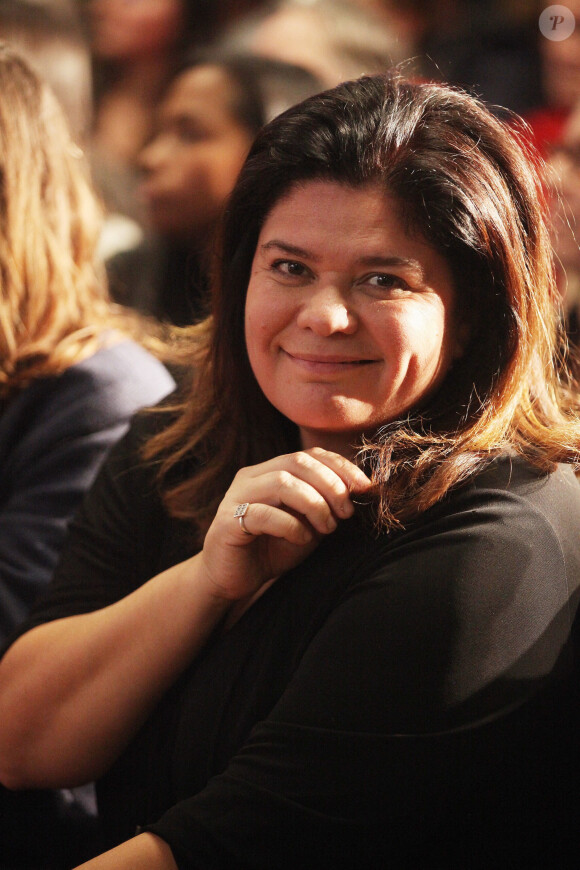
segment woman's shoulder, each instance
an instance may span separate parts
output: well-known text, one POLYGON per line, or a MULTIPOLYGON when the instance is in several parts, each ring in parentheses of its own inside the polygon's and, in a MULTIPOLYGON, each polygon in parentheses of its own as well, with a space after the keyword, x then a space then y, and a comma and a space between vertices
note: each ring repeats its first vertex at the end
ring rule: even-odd
POLYGON ((101 387, 112 384, 117 388, 125 389, 135 394, 151 395, 154 403, 169 393, 175 386, 174 379, 165 365, 150 352, 133 339, 124 338, 119 341, 114 341, 101 347, 92 355, 70 367, 65 374, 72 380, 86 379, 101 387))
MULTIPOLYGON (((580 491, 572 467, 560 467, 545 475, 518 458, 502 457, 423 515, 419 521, 393 534, 382 535, 360 547, 350 583, 328 622, 329 631, 343 643, 353 671, 363 673, 364 661, 372 649, 381 685, 392 685, 403 677, 409 709, 403 711, 415 727, 458 727, 492 716, 539 689, 569 643, 580 584, 580 491), (359 672, 352 662, 359 643, 362 651, 359 672), (381 646, 393 650, 394 659, 376 655, 381 646), (392 660, 404 661, 404 670, 393 671, 392 660)), ((351 554, 358 552, 351 539, 351 554)))
POLYGON ((443 547, 468 559, 472 553, 472 571, 478 575, 493 560, 498 570, 515 577, 520 575, 525 566, 540 573, 548 561, 556 570, 556 562, 560 565, 562 578, 568 573, 580 584, 580 483, 571 465, 559 465, 549 472, 541 471, 519 456, 503 455, 492 461, 481 471, 453 490, 438 504, 427 511, 401 535, 394 536, 393 545, 395 549, 409 541, 423 541, 425 547, 443 547), (517 566, 518 557, 524 560, 517 566))
POLYGON ((357 578, 390 596, 396 587, 403 599, 427 602, 432 613, 436 612, 435 599, 444 608, 451 602, 488 602, 490 613, 501 610, 503 600, 513 598, 533 612, 548 595, 557 610, 580 590, 580 484, 571 466, 559 466, 549 473, 541 472, 519 457, 502 456, 450 493, 439 503, 425 512, 419 519, 394 533, 380 536, 361 553, 357 578))
MULTIPOLYGON (((559 537, 568 533, 573 537, 580 553, 580 481, 571 465, 560 464, 550 471, 542 471, 523 458, 511 455, 501 455, 491 461, 460 484, 448 491, 444 498, 402 527, 391 532, 379 535, 377 539, 378 550, 382 552, 396 549, 407 541, 436 537, 439 542, 442 532, 456 528, 482 529, 486 527, 492 530, 502 528, 505 534, 515 536, 527 529, 527 536, 534 529, 542 528, 559 537)), ((470 534, 465 540, 474 540, 470 534)))
MULTIPOLYGON (((374 531, 372 506, 361 506, 352 522, 347 524, 339 536, 345 560, 353 566, 353 576, 369 576, 374 567, 381 573, 383 565, 389 575, 394 564, 401 562, 409 565, 412 572, 418 563, 430 571, 443 564, 458 565, 458 560, 471 561, 473 574, 479 574, 493 557, 500 571, 517 558, 515 554, 521 548, 530 554, 525 563, 541 565, 544 549, 550 550, 550 561, 558 557, 565 568, 564 560, 571 560, 580 579, 580 482, 571 465, 560 464, 549 472, 541 471, 522 458, 503 454, 447 493, 445 497, 414 520, 397 529, 386 532, 374 531)), ((454 575, 446 570, 447 578, 454 575)))
MULTIPOLYGON (((31 385, 35 393, 40 393, 45 407, 54 406, 62 414, 75 414, 76 419, 81 420, 79 413, 82 409, 82 426, 88 430, 97 430, 127 422, 139 409, 156 405, 175 389, 175 381, 163 363, 132 339, 126 339, 100 348, 92 355, 72 365, 59 376, 48 379, 43 383, 31 385)), ((36 406, 39 411, 41 407, 36 401, 36 406)))
POLYGON ((580 482, 573 467, 568 464, 560 464, 550 471, 542 471, 520 456, 502 455, 494 460, 484 469, 456 491, 451 493, 442 506, 442 510, 463 511, 476 508, 492 511, 498 522, 512 524, 513 532, 517 529, 516 518, 525 516, 529 517, 528 531, 544 526, 549 527, 558 538, 571 535, 580 552, 580 482))
POLYGON ((572 465, 563 463, 555 466, 551 471, 545 471, 538 468, 525 458, 514 453, 502 453, 493 459, 481 470, 470 478, 467 485, 475 489, 484 489, 491 488, 531 495, 545 487, 572 486, 573 491, 579 490, 580 485, 572 465))

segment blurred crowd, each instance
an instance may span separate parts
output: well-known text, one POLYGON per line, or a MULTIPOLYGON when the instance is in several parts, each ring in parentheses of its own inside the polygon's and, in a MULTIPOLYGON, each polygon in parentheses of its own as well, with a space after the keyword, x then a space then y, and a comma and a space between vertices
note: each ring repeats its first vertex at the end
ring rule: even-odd
MULTIPOLYGON (((211 269, 211 231, 255 132, 264 121, 306 95, 349 78, 398 64, 422 77, 448 81, 477 94, 501 114, 518 113, 528 121, 535 144, 554 163, 555 243, 574 298, 579 268, 573 227, 577 198, 573 111, 580 98, 580 27, 565 40, 546 38, 537 23, 545 2, 454 0, 129 0, 1 0, 0 5, 0 38, 17 43, 32 59, 60 97, 78 143, 89 153, 94 181, 108 211, 100 249, 107 263, 111 292, 118 301, 182 326, 200 318, 206 311, 207 274, 211 269)), ((566 8, 580 18, 580 0, 570 0, 566 8)))

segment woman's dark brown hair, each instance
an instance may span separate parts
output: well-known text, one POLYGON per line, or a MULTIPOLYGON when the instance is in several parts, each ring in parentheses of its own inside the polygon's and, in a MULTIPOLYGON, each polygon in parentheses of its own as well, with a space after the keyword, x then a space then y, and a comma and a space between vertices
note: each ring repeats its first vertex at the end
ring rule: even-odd
POLYGON ((258 134, 230 200, 223 228, 221 272, 216 283, 213 317, 194 331, 196 378, 175 422, 148 445, 147 455, 159 457, 162 478, 184 457, 195 455, 201 463, 195 473, 165 491, 171 513, 206 525, 238 468, 299 447, 296 427, 273 408, 260 391, 249 364, 244 339, 245 296, 259 232, 269 212, 296 184, 319 179, 348 186, 377 185, 398 203, 400 219, 407 232, 423 238, 443 256, 451 268, 459 313, 471 336, 463 357, 454 364, 437 393, 403 419, 392 421, 359 443, 361 461, 373 470, 377 484, 379 525, 389 527, 412 519, 503 450, 522 454, 545 471, 559 461, 577 461, 580 444, 580 428, 559 360, 560 325, 539 163, 515 127, 499 121, 484 105, 461 91, 437 84, 412 82, 397 73, 364 77, 308 99, 275 119, 258 134))

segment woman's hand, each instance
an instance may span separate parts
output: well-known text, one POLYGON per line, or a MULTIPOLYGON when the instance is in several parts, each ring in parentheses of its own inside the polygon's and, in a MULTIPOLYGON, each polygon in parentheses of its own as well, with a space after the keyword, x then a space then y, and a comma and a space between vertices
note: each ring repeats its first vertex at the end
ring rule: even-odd
POLYGON ((234 601, 253 596, 262 585, 298 564, 314 550, 323 535, 333 533, 339 520, 349 518, 354 510, 351 493, 364 491, 372 485, 367 476, 349 460, 338 454, 318 447, 277 457, 260 464, 241 469, 224 497, 204 541, 203 560, 206 574, 217 596, 234 601), (243 526, 234 515, 238 505, 246 503, 248 507, 243 519, 243 526))
POLYGON ((315 548, 322 535, 332 533, 340 519, 353 515, 350 493, 367 490, 371 482, 354 464, 339 455, 315 447, 240 470, 227 492, 207 534, 203 551, 157 575, 130 594, 99 610, 49 622, 25 633, 9 649, 0 663, 0 781, 12 788, 51 788, 76 785, 102 776, 150 714, 166 690, 195 657, 224 618, 231 624, 267 582, 300 562, 315 548), (234 514, 238 503, 250 503, 243 522, 251 535, 245 534, 234 514))

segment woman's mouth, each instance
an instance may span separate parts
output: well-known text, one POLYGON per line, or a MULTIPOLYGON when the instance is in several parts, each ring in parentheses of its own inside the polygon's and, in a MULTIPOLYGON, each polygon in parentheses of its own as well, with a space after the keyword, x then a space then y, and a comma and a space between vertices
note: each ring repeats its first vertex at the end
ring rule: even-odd
POLYGON ((300 352, 302 351, 290 352, 282 349, 284 354, 296 365, 307 372, 323 374, 342 373, 353 368, 358 368, 370 365, 378 361, 373 358, 367 358, 354 355, 333 354, 331 355, 300 352))

